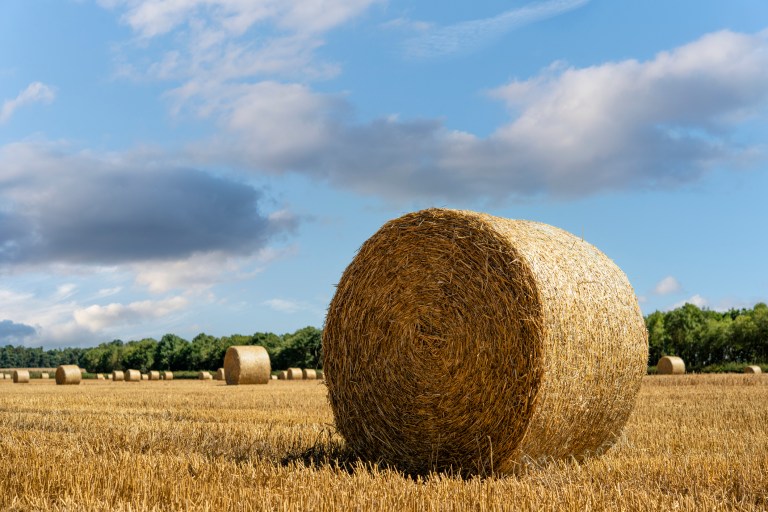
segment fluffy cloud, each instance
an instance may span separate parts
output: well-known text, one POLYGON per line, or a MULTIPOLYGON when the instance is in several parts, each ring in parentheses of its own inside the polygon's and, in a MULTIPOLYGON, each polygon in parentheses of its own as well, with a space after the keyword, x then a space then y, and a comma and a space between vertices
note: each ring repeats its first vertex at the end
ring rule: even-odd
POLYGON ((21 342, 25 339, 36 335, 37 331, 34 327, 22 323, 18 323, 8 320, 2 320, 0 323, 0 344, 13 344, 21 342))
POLYGON ((682 288, 680 284, 677 279, 673 276, 667 276, 657 283, 654 289, 654 293, 658 295, 666 295, 679 292, 682 288))
POLYGON ((77 325, 84 327, 91 331, 97 331, 128 324, 136 324, 151 319, 161 318, 184 308, 188 303, 187 299, 180 297, 174 297, 158 301, 147 300, 134 302, 129 304, 112 303, 104 306, 94 305, 74 311, 73 315, 77 325))
POLYGON ((698 294, 694 294, 694 295, 682 301, 680 301, 671 306, 669 309, 675 309, 683 306, 686 304, 691 304, 696 306, 700 308, 704 308, 709 306, 709 301, 702 296, 698 294))
POLYGON ((131 160, 126 156, 100 157, 63 151, 49 145, 18 143, 0 148, 0 265, 27 264, 59 262, 91 265, 186 258, 195 253, 221 251, 234 254, 247 255, 262 249, 271 237, 292 228, 293 224, 284 217, 274 221, 260 211, 263 193, 249 185, 194 170, 131 160))
POLYGON ((5 101, 0 109, 0 124, 7 122, 13 115, 17 109, 23 106, 34 103, 41 103, 45 104, 50 103, 55 99, 55 91, 52 87, 40 82, 33 82, 26 87, 16 98, 5 101))

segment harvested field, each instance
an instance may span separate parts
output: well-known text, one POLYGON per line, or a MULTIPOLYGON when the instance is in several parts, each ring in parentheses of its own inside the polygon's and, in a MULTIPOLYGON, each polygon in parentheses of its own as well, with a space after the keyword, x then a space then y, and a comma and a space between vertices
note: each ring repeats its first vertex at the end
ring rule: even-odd
POLYGON ((601 457, 581 463, 563 462, 516 476, 465 479, 441 473, 415 479, 388 469, 364 464, 352 457, 332 428, 332 414, 323 384, 317 381, 276 381, 267 386, 233 386, 196 380, 160 382, 156 385, 139 387, 106 381, 86 380, 78 387, 56 386, 53 381, 34 380, 26 387, 0 382, 0 483, 0 510, 280 510, 680 510, 767 510, 768 502, 768 375, 728 375, 645 376, 636 407, 619 442, 601 457), (50 463, 66 459, 67 465, 50 463))

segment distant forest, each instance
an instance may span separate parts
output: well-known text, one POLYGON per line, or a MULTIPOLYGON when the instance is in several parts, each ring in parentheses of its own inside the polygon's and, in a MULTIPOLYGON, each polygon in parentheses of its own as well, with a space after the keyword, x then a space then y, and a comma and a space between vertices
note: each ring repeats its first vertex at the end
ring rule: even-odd
MULTIPOLYGON (((264 332, 247 335, 236 334, 219 338, 202 333, 189 341, 173 334, 167 334, 158 341, 152 338, 126 342, 115 340, 90 348, 68 348, 47 350, 10 345, 0 348, 0 368, 25 367, 55 367, 61 364, 77 364, 91 372, 108 372, 133 368, 145 372, 149 370, 215 370, 221 366, 227 348, 232 345, 263 345, 269 353, 273 369, 278 370, 290 367, 322 368, 322 330, 312 327, 305 327, 293 333, 280 335, 264 332)), ((712 371, 735 370, 747 363, 768 363, 768 305, 759 303, 751 309, 734 309, 724 312, 716 312, 689 304, 667 312, 656 311, 645 318, 649 336, 649 366, 654 366, 662 355, 675 355, 683 358, 689 371, 712 371)))

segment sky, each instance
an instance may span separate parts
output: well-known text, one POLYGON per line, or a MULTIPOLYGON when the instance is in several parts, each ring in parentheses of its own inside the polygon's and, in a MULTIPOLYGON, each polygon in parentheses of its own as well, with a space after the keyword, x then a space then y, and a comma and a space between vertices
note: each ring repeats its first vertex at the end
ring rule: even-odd
POLYGON ((399 1, 374 0, 3 0, 0 4, 0 343, 44 348, 93 346, 114 339, 131 340, 173 333, 189 339, 202 332, 216 336, 262 332, 287 333, 308 325, 321 327, 336 283, 362 243, 390 219, 427 207, 459 208, 548 223, 582 237, 608 255, 627 274, 645 314, 690 303, 718 311, 768 301, 768 153, 768 3, 763 0, 646 0, 399 1))

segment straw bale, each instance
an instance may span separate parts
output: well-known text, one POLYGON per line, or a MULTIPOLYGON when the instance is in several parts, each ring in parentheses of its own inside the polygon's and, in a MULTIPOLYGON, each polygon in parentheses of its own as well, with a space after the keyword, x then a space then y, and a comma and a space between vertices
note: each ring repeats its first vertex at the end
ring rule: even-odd
POLYGON ((163 374, 163 380, 173 380, 173 372, 169 371, 164 371, 163 374))
POLYGON ((42 372, 40 376, 41 379, 49 379, 50 377, 50 375, 46 372, 42 372))
POLYGON ((303 379, 302 369, 298 368, 288 368, 286 371, 288 381, 289 380, 299 380, 303 379))
POLYGON ((685 374, 685 363, 680 357, 672 356, 664 356, 657 362, 657 374, 685 374))
POLYGON ((288 375, 287 371, 283 370, 284 371, 280 371, 277 376, 279 380, 286 380, 288 379, 288 375))
POLYGON ((112 372, 112 380, 115 381, 121 381, 125 380, 125 375, 123 371, 118 371, 116 370, 112 372))
POLYGON ((105 378, 103 374, 99 373, 97 374, 96 375, 96 379, 99 380, 105 380, 105 378))
POLYGON ((200 371, 198 375, 198 379, 201 380, 212 380, 212 376, 210 372, 206 371, 200 371))
POLYGON ((28 370, 14 370, 12 374, 12 379, 14 383, 29 383, 30 379, 30 375, 28 370))
POLYGON ((141 380, 149 380, 149 375, 147 374, 141 374, 141 380))
POLYGON ((316 380, 317 378, 317 374, 316 370, 312 369, 302 369, 302 378, 306 380, 316 380))
POLYGON ((744 368, 744 373, 753 374, 758 374, 762 373, 761 367, 756 365, 749 365, 744 368))
POLYGON ((270 379, 273 380, 277 380, 278 378, 278 376, 273 374, 273 375, 270 376, 270 379))
POLYGON ((57 367, 55 374, 55 380, 57 385, 79 385, 82 379, 82 373, 80 367, 77 365, 61 365, 57 367))
POLYGON ((150 371, 149 373, 148 371, 149 380, 160 380, 160 372, 158 371, 150 371))
POLYGON ((220 369, 222 376, 226 381, 227 385, 266 384, 270 381, 271 365, 269 355, 263 346, 253 345, 246 345, 244 346, 230 346, 225 353, 224 364, 224 368, 220 369))
POLYGON ((140 370, 131 369, 124 371, 124 382, 139 382, 142 380, 142 376, 140 370))
POLYGON ((214 377, 214 380, 225 380, 225 369, 223 368, 219 368, 216 373, 214 377))
POLYGON ((647 364, 647 330, 634 292, 623 272, 598 249, 561 229, 535 222, 506 219, 468 211, 429 209, 406 215, 389 222, 364 243, 342 276, 327 313, 323 338, 324 374, 337 429, 360 458, 391 464, 409 473, 451 469, 465 474, 512 473, 523 466, 558 459, 581 459, 604 452, 617 440, 633 408, 647 364))

